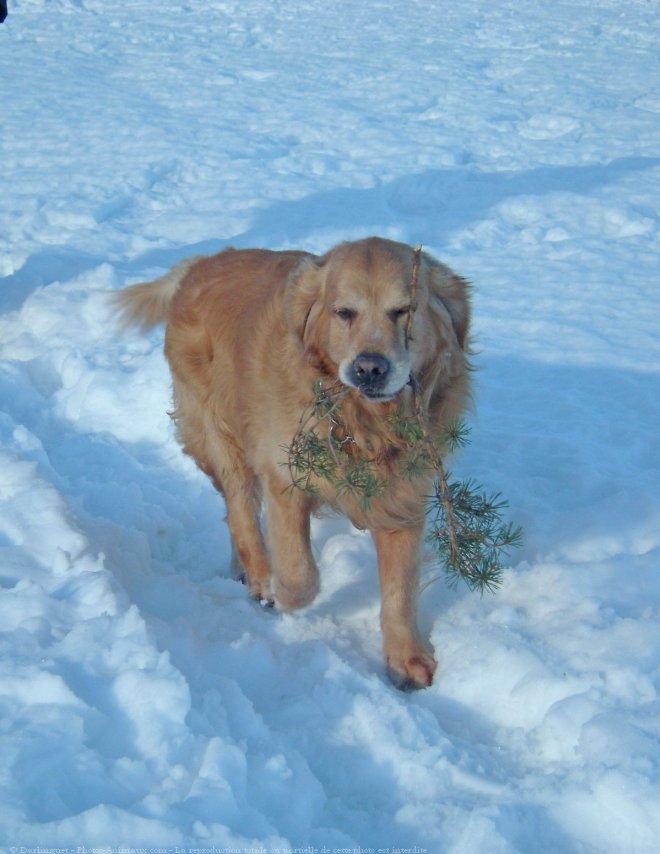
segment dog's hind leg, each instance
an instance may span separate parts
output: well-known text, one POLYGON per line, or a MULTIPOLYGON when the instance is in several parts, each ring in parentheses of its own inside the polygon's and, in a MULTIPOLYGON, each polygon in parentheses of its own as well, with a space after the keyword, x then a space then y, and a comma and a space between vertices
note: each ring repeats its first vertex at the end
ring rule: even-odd
POLYGON ((250 494, 249 486, 247 492, 241 487, 239 491, 223 486, 223 492, 227 509, 227 523, 230 530, 232 542, 232 557, 231 564, 232 574, 247 585, 251 596, 258 600, 272 603, 271 576, 271 569, 259 523, 259 503, 254 494, 250 494))
POLYGON ((227 514, 226 518, 232 541, 232 552, 231 569, 235 577, 247 584, 251 597, 261 601, 272 602, 271 579, 271 567, 259 522, 261 502, 257 481, 243 459, 241 452, 229 438, 215 436, 210 448, 207 442, 207 457, 204 469, 218 490, 224 497, 227 514))
POLYGON ((175 382, 174 395, 176 406, 173 416, 177 429, 177 437, 185 453, 192 457, 202 471, 207 474, 220 494, 224 497, 227 514, 226 518, 232 541, 231 568, 235 578, 245 582, 252 597, 259 600, 272 601, 271 582, 271 567, 259 522, 261 499, 257 480, 245 460, 241 449, 227 432, 223 431, 208 412, 201 407, 191 405, 192 398, 187 390, 175 382))

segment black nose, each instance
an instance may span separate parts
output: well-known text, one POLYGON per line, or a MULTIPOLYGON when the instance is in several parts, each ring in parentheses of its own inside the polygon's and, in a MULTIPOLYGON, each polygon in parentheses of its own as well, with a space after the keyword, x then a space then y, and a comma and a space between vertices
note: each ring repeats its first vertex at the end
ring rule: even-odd
POLYGON ((372 392, 376 392, 384 385, 391 370, 391 365, 388 359, 379 354, 373 353, 362 353, 356 357, 351 366, 351 378, 354 382, 356 386, 367 393, 372 392))

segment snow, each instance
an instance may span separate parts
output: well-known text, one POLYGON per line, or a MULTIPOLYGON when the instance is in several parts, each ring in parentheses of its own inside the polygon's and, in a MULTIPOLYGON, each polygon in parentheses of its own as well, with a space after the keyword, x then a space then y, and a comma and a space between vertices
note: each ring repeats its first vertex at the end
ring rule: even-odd
POLYGON ((256 850, 403 850, 473 854, 649 854, 660 850, 660 585, 660 298, 660 89, 655 75, 660 35, 656 4, 644 0, 464 1, 460 3, 226 0, 105 3, 100 0, 14 0, 0 32, 2 80, 0 258, 0 846, 15 854, 29 847, 256 850), (495 597, 430 583, 421 598, 421 618, 440 658, 435 686, 403 695, 389 685, 381 663, 375 557, 370 538, 337 518, 314 522, 314 544, 322 573, 322 592, 311 608, 290 617, 262 611, 228 575, 229 546, 221 501, 176 445, 169 419, 170 391, 160 329, 145 337, 116 331, 107 296, 124 285, 159 275, 182 258, 232 245, 324 251, 337 241, 370 234, 419 243, 473 281, 478 374, 471 444, 455 462, 455 471, 503 492, 526 535, 495 597))

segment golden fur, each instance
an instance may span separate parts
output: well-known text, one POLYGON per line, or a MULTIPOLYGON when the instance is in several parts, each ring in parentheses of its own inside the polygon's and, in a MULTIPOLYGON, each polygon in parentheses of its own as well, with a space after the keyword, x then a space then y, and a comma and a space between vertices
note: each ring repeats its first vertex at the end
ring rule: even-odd
POLYGON ((340 244, 321 258, 305 252, 227 249, 216 256, 185 261, 159 280, 130 287, 117 296, 125 323, 149 327, 162 320, 167 323, 165 349, 173 377, 174 415, 179 441, 224 496, 234 550, 233 571, 246 580, 252 597, 274 601, 285 612, 310 604, 319 589, 319 575, 310 549, 309 516, 320 504, 330 505, 373 534, 377 552, 381 587, 381 622, 385 657, 392 679, 401 687, 430 685, 437 664, 416 628, 416 605, 428 479, 397 477, 395 459, 399 443, 387 418, 396 407, 411 408, 410 374, 417 378, 431 427, 438 435, 464 411, 469 395, 468 350, 469 306, 466 282, 426 253, 421 254, 410 341, 406 338, 414 255, 410 246, 378 238, 340 244), (313 383, 318 379, 343 382, 350 390, 341 405, 341 418, 357 452, 377 462, 389 479, 385 491, 366 508, 336 491, 331 482, 318 481, 318 498, 291 488, 286 451, 312 398, 313 383), (259 523, 262 504, 265 508, 265 537, 259 523))

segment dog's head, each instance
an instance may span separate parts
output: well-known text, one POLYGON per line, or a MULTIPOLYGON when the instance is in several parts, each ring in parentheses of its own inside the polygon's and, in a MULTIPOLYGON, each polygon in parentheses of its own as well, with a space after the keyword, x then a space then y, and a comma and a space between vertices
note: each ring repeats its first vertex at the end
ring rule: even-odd
POLYGON ((290 326, 313 362, 324 373, 360 391, 366 400, 376 403, 392 400, 401 392, 413 374, 426 386, 437 381, 440 374, 459 372, 456 360, 463 367, 469 321, 469 307, 465 282, 426 253, 420 255, 414 306, 411 290, 415 253, 409 246, 380 238, 370 238, 339 245, 322 257, 305 259, 293 273, 288 285, 287 310, 290 326))

